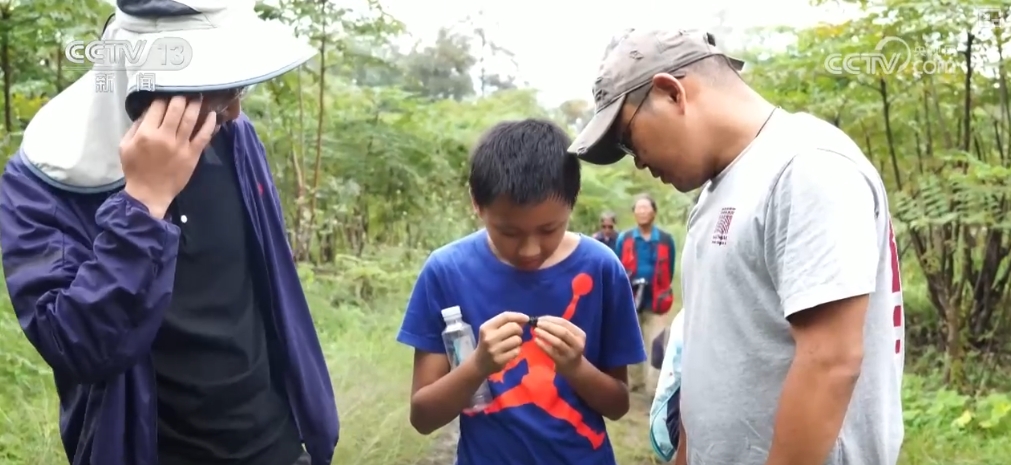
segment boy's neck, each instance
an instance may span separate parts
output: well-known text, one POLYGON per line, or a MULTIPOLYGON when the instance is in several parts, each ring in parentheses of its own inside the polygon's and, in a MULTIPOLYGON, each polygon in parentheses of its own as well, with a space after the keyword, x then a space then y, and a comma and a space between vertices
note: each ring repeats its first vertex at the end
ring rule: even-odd
POLYGON ((570 231, 566 231, 565 235, 559 246, 548 260, 543 264, 542 264, 540 269, 548 268, 557 264, 570 256, 575 251, 579 244, 580 240, 579 235, 570 231))
POLYGON ((638 228, 641 236, 646 239, 650 238, 651 232, 652 234, 653 227, 652 225, 648 225, 644 226, 640 225, 638 228))

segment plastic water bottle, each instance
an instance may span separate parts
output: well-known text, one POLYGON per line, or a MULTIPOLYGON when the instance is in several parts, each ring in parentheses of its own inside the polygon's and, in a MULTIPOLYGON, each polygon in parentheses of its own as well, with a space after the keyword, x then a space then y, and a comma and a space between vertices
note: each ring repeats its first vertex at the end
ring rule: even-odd
MULTIPOLYGON (((447 325, 442 334, 448 357, 452 369, 456 369, 461 363, 475 351, 476 341, 472 327, 463 321, 460 306, 455 306, 441 310, 443 318, 447 325)), ((473 396, 469 410, 481 410, 491 403, 492 397, 487 381, 484 381, 473 396)))

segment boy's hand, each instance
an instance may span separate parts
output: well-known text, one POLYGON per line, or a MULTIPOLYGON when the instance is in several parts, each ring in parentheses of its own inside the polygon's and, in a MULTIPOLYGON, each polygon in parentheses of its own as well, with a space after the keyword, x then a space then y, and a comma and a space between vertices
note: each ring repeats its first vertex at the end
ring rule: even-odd
POLYGON ((484 378, 502 370, 505 365, 518 356, 522 342, 523 327, 529 319, 527 315, 519 313, 506 311, 487 321, 479 329, 479 342, 475 352, 477 364, 484 378))
POLYGON ((583 360, 583 356, 586 336, 584 331, 569 321, 562 318, 550 316, 546 316, 538 318, 538 324, 534 331, 536 344, 556 362, 558 372, 563 374, 573 372, 583 360))

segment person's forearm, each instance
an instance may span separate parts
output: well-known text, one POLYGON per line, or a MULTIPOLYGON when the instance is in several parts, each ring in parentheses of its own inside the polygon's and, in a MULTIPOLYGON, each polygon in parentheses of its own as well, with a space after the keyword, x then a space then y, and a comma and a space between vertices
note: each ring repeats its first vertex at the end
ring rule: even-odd
POLYGON ((627 386, 622 382, 598 369, 584 357, 579 365, 570 373, 560 373, 573 388, 577 395, 582 399, 593 409, 605 417, 613 420, 617 420, 624 416, 629 410, 629 398, 627 386))
POLYGON ((676 452, 674 463, 674 465, 687 465, 687 438, 683 421, 683 420, 679 422, 679 441, 676 452))
POLYGON ((775 421, 774 433, 767 465, 822 465, 836 442, 859 374, 860 360, 819 360, 798 355, 791 366, 785 380, 775 421))
POLYGON ((150 356, 151 345, 171 301, 179 244, 179 229, 169 223, 151 218, 145 208, 123 194, 116 194, 107 198, 94 215, 99 231, 93 242, 74 240, 85 235, 78 226, 57 223, 50 209, 31 211, 8 205, 0 209, 5 243, 3 258, 9 295, 25 334, 58 377, 74 384, 97 384, 107 382, 150 356), (58 244, 60 253, 50 253, 53 243, 58 244))
POLYGON ((128 183, 124 187, 123 193, 144 206, 150 215, 156 219, 165 219, 169 206, 174 199, 153 193, 142 186, 138 186, 128 183))
POLYGON ((420 433, 425 435, 429 434, 448 424, 454 419, 465 409, 471 406, 472 397, 485 379, 481 374, 473 357, 469 357, 461 365, 433 383, 418 390, 411 398, 410 420, 413 427, 420 433))

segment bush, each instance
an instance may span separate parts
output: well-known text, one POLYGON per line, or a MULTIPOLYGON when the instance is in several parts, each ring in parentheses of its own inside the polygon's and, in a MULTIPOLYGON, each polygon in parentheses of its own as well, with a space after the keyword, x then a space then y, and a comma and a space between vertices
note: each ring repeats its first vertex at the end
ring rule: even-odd
POLYGON ((992 393, 973 398, 944 387, 931 388, 926 378, 908 373, 903 379, 903 397, 904 421, 907 429, 911 432, 928 432, 941 440, 957 440, 968 434, 983 438, 997 439, 1011 437, 1011 397, 1006 393, 992 393))

